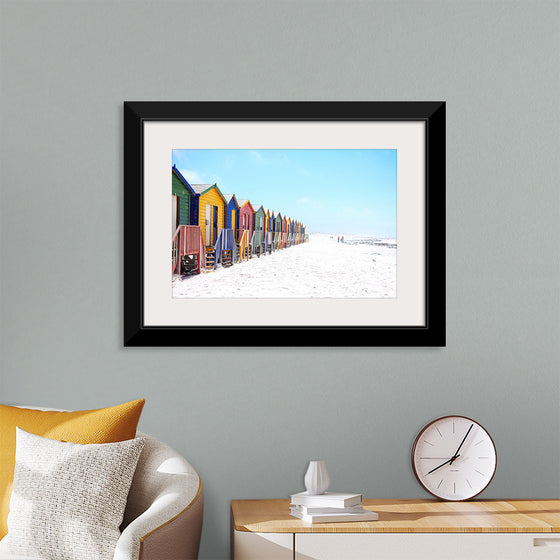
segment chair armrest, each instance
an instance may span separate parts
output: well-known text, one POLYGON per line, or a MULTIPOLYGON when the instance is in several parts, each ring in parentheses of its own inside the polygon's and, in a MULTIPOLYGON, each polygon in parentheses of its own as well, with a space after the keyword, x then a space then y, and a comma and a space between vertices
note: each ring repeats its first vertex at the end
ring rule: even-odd
POLYGON ((190 504, 185 509, 179 509, 183 504, 177 500, 177 495, 166 493, 159 496, 147 510, 128 525, 121 534, 117 544, 113 560, 160 560, 164 558, 168 560, 197 560, 198 554, 203 516, 203 492, 200 484, 197 494, 190 504))
POLYGON ((144 437, 145 444, 132 483, 120 535, 115 551, 114 560, 193 560, 197 558, 202 526, 203 506, 202 483, 194 468, 181 456, 168 446, 151 437, 139 432, 138 436, 144 437))

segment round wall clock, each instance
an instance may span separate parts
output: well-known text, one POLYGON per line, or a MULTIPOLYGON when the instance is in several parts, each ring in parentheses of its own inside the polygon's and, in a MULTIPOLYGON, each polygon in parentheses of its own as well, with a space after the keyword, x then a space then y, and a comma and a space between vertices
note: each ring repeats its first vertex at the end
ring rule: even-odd
POLYGON ((495 445, 490 435, 478 422, 463 416, 446 416, 437 419, 425 426, 417 436, 412 449, 412 465, 415 475, 422 486, 431 494, 441 499, 451 501, 461 501, 470 499, 481 493, 490 483, 496 470, 497 458, 495 445))

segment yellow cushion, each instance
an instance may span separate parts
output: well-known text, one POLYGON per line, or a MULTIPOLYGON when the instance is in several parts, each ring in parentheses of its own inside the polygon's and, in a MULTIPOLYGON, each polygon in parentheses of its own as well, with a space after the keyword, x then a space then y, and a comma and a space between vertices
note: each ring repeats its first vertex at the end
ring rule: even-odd
POLYGON ((7 532, 7 521, 14 471, 16 439, 16 427, 37 435, 51 439, 83 444, 98 443, 111 443, 134 438, 145 399, 140 399, 108 408, 73 412, 43 411, 0 405, 0 540, 7 532))

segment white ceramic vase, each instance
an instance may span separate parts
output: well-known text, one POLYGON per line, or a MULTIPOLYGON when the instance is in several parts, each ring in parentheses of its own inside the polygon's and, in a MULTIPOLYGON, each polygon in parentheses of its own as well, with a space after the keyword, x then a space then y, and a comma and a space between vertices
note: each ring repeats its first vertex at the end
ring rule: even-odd
POLYGON ((311 460, 304 478, 305 487, 309 495, 314 495, 323 494, 327 489, 329 487, 330 481, 325 464, 323 460, 311 460))

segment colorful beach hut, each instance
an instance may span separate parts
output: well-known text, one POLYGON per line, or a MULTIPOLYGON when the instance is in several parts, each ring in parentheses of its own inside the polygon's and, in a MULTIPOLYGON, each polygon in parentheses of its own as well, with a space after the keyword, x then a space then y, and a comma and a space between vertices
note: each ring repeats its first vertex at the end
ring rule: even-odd
POLYGON ((200 269, 206 265, 204 244, 200 228, 198 224, 198 198, 194 189, 174 164, 172 170, 172 273, 181 274, 200 273, 200 269))
POLYGON ((193 199, 196 203, 196 194, 189 182, 185 179, 178 169, 173 164, 172 171, 172 233, 173 235, 179 225, 191 225, 191 208, 196 205, 190 203, 193 199))
POLYGON ((224 221, 226 201, 223 195, 216 184, 191 184, 192 188, 198 196, 198 224, 201 228, 203 236, 206 246, 213 246, 218 236, 219 231, 224 227, 224 221))
POLYGON ((239 227, 240 231, 246 230, 250 232, 251 237, 254 230, 254 211, 253 207, 248 199, 241 199, 238 201, 239 205, 239 227))
POLYGON ((265 223, 266 213, 262 205, 255 210, 254 217, 254 229, 253 234, 251 239, 252 253, 260 256, 264 251, 264 243, 265 223))
POLYGON ((270 220, 270 216, 271 212, 265 208, 264 211, 265 215, 264 226, 264 253, 272 253, 272 234, 270 220))
POLYGON ((282 220, 282 248, 286 248, 288 245, 287 246, 288 232, 288 219, 285 215, 282 220))
POLYGON ((276 249, 282 249, 282 228, 283 218, 280 212, 277 212, 275 216, 275 224, 274 222, 275 233, 273 242, 276 249))
POLYGON ((225 218, 225 228, 234 230, 236 233, 239 228, 239 205, 236 198, 234 194, 223 194, 226 201, 225 218))
POLYGON ((239 212, 239 206, 236 198, 234 194, 223 194, 226 203, 225 208, 224 225, 225 227, 219 231, 217 239, 214 244, 215 264, 221 263, 225 267, 231 266, 238 261, 238 252, 236 234, 238 228, 239 212))
POLYGON ((254 211, 253 207, 248 199, 238 199, 239 209, 239 228, 237 236, 237 240, 239 248, 239 252, 240 258, 248 260, 250 256, 251 243, 254 229, 254 211))
POLYGON ((276 232, 275 230, 276 226, 275 215, 275 211, 271 210, 269 210, 269 225, 268 227, 270 235, 271 241, 271 250, 276 250, 277 246, 276 245, 276 238, 275 240, 276 232))
POLYGON ((216 258, 214 246, 218 238, 220 230, 224 227, 225 217, 226 200, 216 184, 190 184, 198 197, 198 224, 201 230, 206 249, 205 259, 207 269, 213 269, 216 265, 216 258))
POLYGON ((264 233, 265 225, 265 211, 263 206, 261 205, 255 210, 254 231, 260 231, 264 233))
POLYGON ((287 230, 288 234, 287 243, 288 247, 293 245, 293 226, 294 222, 293 219, 289 218, 287 220, 287 230))

